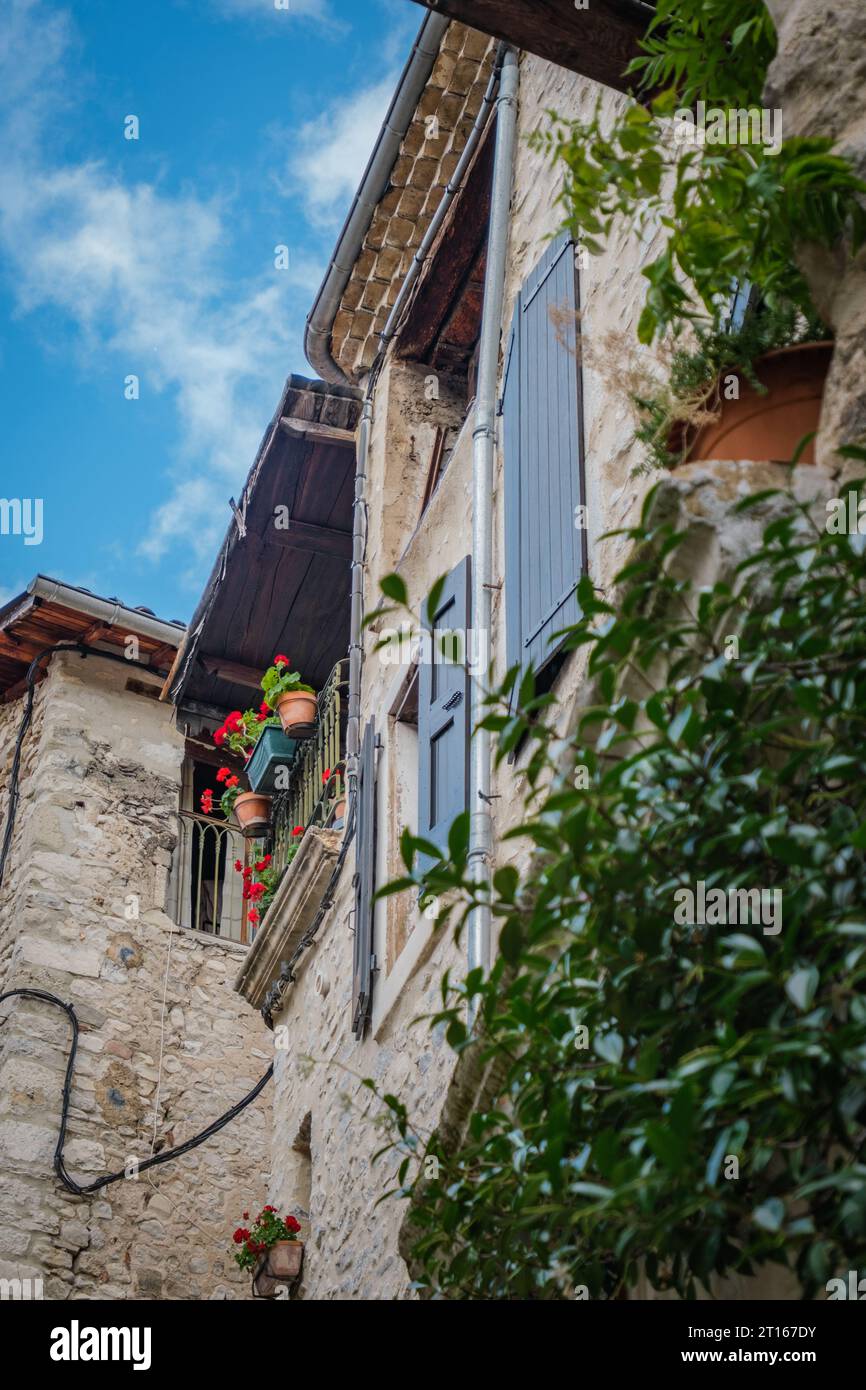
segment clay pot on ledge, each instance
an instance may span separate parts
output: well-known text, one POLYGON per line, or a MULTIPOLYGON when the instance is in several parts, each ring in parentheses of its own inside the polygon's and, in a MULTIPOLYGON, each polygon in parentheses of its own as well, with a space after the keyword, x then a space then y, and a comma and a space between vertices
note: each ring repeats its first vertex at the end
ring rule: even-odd
POLYGON ((298 739, 310 737, 315 733, 318 714, 317 700, 315 695, 305 691, 289 691, 280 696, 276 702, 275 709, 279 716, 284 733, 293 738, 298 739))
MULTIPOLYGON (((789 346, 768 352, 755 362, 755 374, 767 391, 762 395, 748 383, 740 372, 723 372, 720 380, 718 417, 696 429, 683 423, 672 431, 670 446, 672 452, 679 453, 686 449, 684 462, 719 460, 792 463, 800 440, 818 430, 824 387, 833 351, 833 342, 817 342, 789 346), (724 400, 724 376, 737 374, 740 392, 738 400, 724 400)), ((798 459, 798 464, 815 464, 814 442, 812 438, 798 459)))
POLYGON ((275 1298, 280 1285, 288 1285, 291 1292, 300 1281, 303 1266, 304 1242, 296 1240, 292 1241, 278 1241, 259 1257, 254 1270, 252 1288, 253 1298, 275 1298))
POLYGON ((262 836, 269 830, 271 811, 271 798, 256 792, 244 792, 236 798, 234 805, 234 815, 244 836, 248 838, 257 838, 262 836))

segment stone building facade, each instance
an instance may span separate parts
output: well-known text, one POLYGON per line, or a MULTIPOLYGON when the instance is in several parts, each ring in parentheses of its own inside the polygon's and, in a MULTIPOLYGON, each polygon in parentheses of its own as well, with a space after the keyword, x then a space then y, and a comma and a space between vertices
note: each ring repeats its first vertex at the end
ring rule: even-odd
MULTIPOLYGON (((372 906, 370 1025, 356 1038, 358 893, 369 816, 341 869, 339 833, 311 826, 238 977, 236 987, 255 1009, 265 1009, 274 1029, 276 1080, 270 1198, 299 1216, 308 1242, 302 1296, 317 1299, 411 1298, 410 1274, 399 1254, 406 1206, 395 1198, 376 1204, 395 1179, 393 1157, 373 1158, 383 1142, 382 1107, 363 1079, 401 1098, 420 1133, 464 1116, 473 1099, 472 1079, 455 1075, 455 1054, 423 1019, 439 1003, 441 976, 466 969, 465 946, 434 930, 429 914, 407 893, 380 900, 372 906)), ((386 183, 332 310, 330 337, 315 306, 307 346, 318 372, 370 391, 370 432, 364 482, 363 607, 368 615, 379 600, 379 580, 396 569, 406 585, 409 608, 418 613, 436 578, 457 570, 471 550, 473 342, 477 342, 483 263, 459 260, 454 249, 484 194, 484 141, 431 248, 423 240, 482 104, 496 49, 454 22, 443 31, 386 183), (415 254, 427 255, 427 265, 384 352, 378 346, 415 254), (451 297, 439 317, 436 342, 424 337, 439 284, 451 275, 451 297), (416 221, 410 230, 403 214, 411 196, 416 221)), ((640 472, 624 380, 633 365, 636 323, 645 290, 640 271, 656 250, 621 230, 601 256, 578 260, 583 445, 588 572, 603 593, 627 557, 627 540, 599 538, 636 520, 651 480, 640 472)), ((552 111, 588 117, 599 99, 612 112, 623 96, 531 52, 520 53, 516 147, 508 234, 498 393, 505 397, 510 329, 516 303, 549 250, 561 219, 559 173, 528 140, 552 111)), ((400 874, 399 835, 404 826, 419 828, 419 728, 411 667, 382 653, 385 618, 365 630, 360 725, 375 730, 376 886, 400 874)), ((656 505, 693 530, 688 560, 699 583, 727 577, 767 520, 768 512, 732 520, 730 506, 746 494, 787 482, 786 471, 769 464, 691 464, 663 478, 656 505)), ((508 665, 506 459, 499 428, 494 473, 494 585, 490 650, 495 674, 508 665)), ((520 756, 494 773, 492 792, 495 863, 520 862, 520 851, 501 839, 519 814, 526 769, 520 756)), ((576 653, 554 670, 553 683, 565 732, 592 698, 576 653)), ((796 477, 794 490, 823 516, 823 500, 837 488, 832 465, 822 460, 796 477)), ((797 1297, 793 1283, 764 1275, 757 1281, 734 1281, 714 1292, 725 1297, 797 1297)), ((342 242, 334 264, 351 260, 342 242)))
MULTIPOLYGON (((82 1031, 72 1087, 65 1164, 82 1187, 104 1173, 126 1169, 129 1177, 83 1198, 65 1190, 52 1171, 71 1028, 63 1012, 40 1000, 15 997, 0 1006, 0 1279, 40 1280, 46 1299, 200 1299, 249 1297, 249 1282, 232 1263, 230 1235, 244 1208, 264 1199, 271 1100, 267 1089, 229 1128, 175 1162, 136 1174, 135 1163, 192 1137, 247 1093, 268 1067, 271 1051, 265 1027, 243 1007, 231 987, 244 946, 180 926, 166 912, 185 741, 159 701, 160 676, 98 653, 124 650, 104 641, 86 658, 67 652, 54 654, 36 691, 33 720, 24 742, 14 837, 0 897, 0 991, 34 987, 73 1005, 82 1031)), ((0 811, 5 825, 11 760, 26 696, 0 706, 0 811)), ((120 610, 118 632, 136 635, 136 612, 120 610)))
MULTIPOLYGON (((32 1002, 9 1004, 0 1057, 0 1165, 9 1176, 0 1234, 5 1270, 44 1274, 50 1297, 235 1297, 250 1290, 230 1269, 224 1240, 239 1207, 263 1196, 301 1221, 306 1247, 301 1299, 406 1299, 414 1296, 400 1241, 406 1204, 381 1196, 395 1184, 382 1103, 365 1082, 402 1099, 421 1134, 466 1115, 475 1082, 460 1075, 445 1037, 424 1020, 439 1004, 441 976, 466 971, 465 944, 435 930, 432 913, 407 892, 373 902, 358 895, 367 855, 376 888, 400 873, 400 832, 423 816, 422 677, 381 646, 387 617, 364 629, 359 727, 371 734, 376 840, 368 803, 347 831, 314 816, 250 947, 176 927, 165 911, 183 743, 167 706, 127 692, 114 666, 54 657, 27 743, 13 859, 0 902, 0 939, 7 984, 37 984, 75 1002, 84 1026, 67 1161, 84 1178, 151 1146, 157 1108, 157 1142, 180 1142, 239 1098, 273 1059, 275 1085, 214 1141, 180 1161, 85 1200, 64 1196, 49 1176, 66 1042, 65 1021, 32 1002), (359 932, 368 927, 369 1008, 358 1021, 359 932), (129 892, 141 895, 141 916, 130 924, 122 911, 129 892)), ((282 424, 302 448, 333 450, 359 439, 357 402, 371 384, 363 504, 363 608, 373 612, 383 576, 398 571, 416 613, 440 575, 457 575, 472 550, 473 401, 493 136, 491 121, 386 351, 378 342, 485 103, 497 45, 455 21, 415 46, 429 61, 356 247, 333 261, 348 270, 324 328, 314 309, 311 361, 335 386, 291 380, 249 482, 277 501, 296 480, 296 460, 269 453, 282 424)), ((640 474, 623 381, 643 295, 642 267, 655 253, 622 230, 600 257, 575 260, 580 299, 561 329, 580 387, 583 476, 588 573, 604 593, 626 558, 626 540, 601 537, 636 520, 651 480, 640 474)), ((497 395, 506 397, 511 325, 561 222, 558 172, 528 141, 550 111, 587 116, 600 98, 610 112, 625 98, 545 58, 521 52, 497 395)), ((773 464, 690 464, 664 478, 656 505, 692 529, 689 562, 699 583, 729 575, 767 515, 730 520, 731 502, 783 479, 773 464)), ((829 130, 862 156, 861 121, 842 130, 802 97, 802 73, 817 91, 814 63, 831 61, 828 48, 810 44, 809 6, 776 7, 785 8, 771 86, 790 90, 802 131, 829 130)), ((830 315, 845 341, 822 428, 834 442, 855 437, 862 415, 856 365, 863 353, 861 264, 830 315)), ((505 436, 498 426, 493 487, 493 588, 489 654, 498 677, 508 666, 509 552, 505 436)), ((494 771, 491 803, 497 866, 526 853, 502 838, 519 816, 527 770, 520 754, 494 771)), ((550 672, 565 733, 591 698, 577 652, 550 672)), ((239 530, 214 567, 217 585, 234 571, 261 577, 268 554, 239 530)), ((828 445, 794 487, 820 510, 838 485, 828 445)), ((298 543, 342 556, 347 534, 305 517, 298 543)), ((837 7, 830 34, 849 47, 864 26, 855 0, 837 7)), ((796 1289, 765 1279, 715 1290, 725 1297, 796 1297, 796 1289)), ((230 630, 207 659, 243 682, 230 630)), ((318 654, 319 635, 308 621, 291 656, 302 671, 318 654)), ((258 614, 265 646, 280 651, 286 613, 258 614)), ((0 758, 8 760, 18 721, 15 704, 0 710, 0 758)), ((209 588, 199 614, 206 627, 214 596, 209 588)), ((239 510, 250 528, 246 492, 239 510)))

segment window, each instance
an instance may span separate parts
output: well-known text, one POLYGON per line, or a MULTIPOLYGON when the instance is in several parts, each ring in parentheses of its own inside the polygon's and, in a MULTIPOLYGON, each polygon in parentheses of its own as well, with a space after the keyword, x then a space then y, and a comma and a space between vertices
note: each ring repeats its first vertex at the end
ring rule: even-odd
POLYGON ((243 943, 251 937, 246 918, 246 905, 243 901, 241 875, 234 871, 235 860, 246 861, 248 843, 235 825, 224 820, 218 813, 207 817, 200 811, 201 795, 206 788, 214 789, 216 765, 188 755, 183 765, 178 822, 178 837, 173 859, 170 889, 170 912, 178 925, 243 943))
POLYGON ((448 575, 436 611, 425 615, 430 636, 429 649, 421 652, 418 695, 419 791, 418 834, 446 850, 450 824, 468 805, 470 721, 470 695, 467 665, 470 621, 470 560, 467 556, 448 575))
POLYGON ((502 403, 505 468, 505 590, 507 667, 544 669, 555 658, 563 639, 556 634, 579 620, 575 587, 586 566, 585 496, 582 396, 577 347, 579 328, 579 296, 574 242, 562 236, 553 242, 523 285, 516 304, 507 351, 502 403))

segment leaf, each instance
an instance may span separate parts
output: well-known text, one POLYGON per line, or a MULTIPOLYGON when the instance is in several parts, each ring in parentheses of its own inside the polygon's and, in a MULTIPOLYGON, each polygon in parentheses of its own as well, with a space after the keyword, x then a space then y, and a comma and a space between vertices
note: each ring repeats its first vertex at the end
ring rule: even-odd
POLYGON ((434 583, 429 592, 425 605, 425 618, 427 626, 432 629, 434 627, 441 603, 442 596, 448 576, 444 574, 434 583))
POLYGON ((398 574, 392 573, 384 577, 380 582, 380 588, 384 595, 399 604, 406 606, 408 601, 407 589, 404 581, 398 574))
POLYGON ((508 963, 514 965, 519 960, 524 940, 522 927, 520 921, 515 918, 510 918, 506 923, 500 934, 499 941, 500 952, 508 963))
POLYGON ((787 980, 785 986, 786 992, 794 1004, 802 1011, 807 1011, 811 1004, 818 986, 820 977, 817 967, 811 966, 798 969, 787 980))
POLYGON ((470 818, 468 810, 459 814, 452 823, 448 833, 448 845, 450 858, 455 865, 464 864, 469 845, 470 825, 470 818))
POLYGON ((759 1206, 753 1213, 753 1222, 768 1232, 775 1234, 780 1230, 785 1216, 785 1209, 784 1204, 779 1198, 770 1198, 759 1206))
POLYGON ((594 1050, 603 1060, 613 1064, 617 1064, 622 1060, 624 1045, 621 1035, 615 1032, 610 1032, 594 1038, 594 1050))
POLYGON ((506 865, 496 870, 493 876, 493 885, 502 900, 509 904, 514 902, 519 882, 519 873, 513 865, 506 865))

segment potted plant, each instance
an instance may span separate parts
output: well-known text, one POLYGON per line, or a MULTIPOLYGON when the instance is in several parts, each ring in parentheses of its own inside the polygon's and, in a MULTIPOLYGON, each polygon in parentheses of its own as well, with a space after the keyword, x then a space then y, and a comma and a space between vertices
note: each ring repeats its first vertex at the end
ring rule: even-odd
MULTIPOLYGON (((218 769, 216 780, 224 784, 224 790, 219 801, 220 809, 227 820, 234 815, 245 837, 255 838, 267 832, 270 824, 271 798, 254 791, 244 791, 239 778, 228 766, 218 769)), ((201 808, 205 815, 212 814, 215 794, 212 789, 206 789, 201 796, 201 808)))
MULTIPOLYGON (((562 164, 564 224, 583 251, 596 256, 612 246, 614 232, 626 228, 655 248, 655 257, 643 269, 646 291, 637 326, 640 344, 693 349, 694 338, 723 334, 733 285, 750 284, 761 301, 776 311, 795 310, 802 323, 815 322, 816 306, 800 263, 803 244, 853 256, 866 241, 865 184, 849 156, 837 154, 829 137, 791 137, 750 118, 759 108, 776 42, 772 18, 763 4, 741 3, 739 13, 749 17, 737 25, 731 5, 720 0, 660 0, 628 72, 636 74, 639 100, 624 104, 611 122, 601 100, 590 117, 557 118, 530 138, 533 145, 562 164)), ((663 429, 655 446, 682 459, 702 457, 792 459, 803 436, 815 429, 817 384, 822 383, 829 352, 825 340, 807 348, 805 342, 768 342, 763 351, 783 354, 751 358, 752 378, 729 414, 724 394, 707 419, 669 439, 663 429)), ((721 357, 702 382, 711 404, 720 369, 746 364, 721 357)))
POLYGON ((718 459, 814 463, 813 437, 818 426, 824 386, 833 348, 819 319, 802 315, 792 304, 774 310, 762 305, 750 311, 738 331, 697 330, 692 349, 680 348, 672 355, 669 382, 652 384, 632 394, 640 422, 635 435, 648 447, 652 463, 668 468, 687 462, 718 459))
POLYGON ((260 710, 261 725, 259 737, 250 755, 246 771, 252 789, 268 794, 273 793, 276 788, 279 770, 291 768, 298 742, 282 731, 280 717, 263 701, 260 710))
POLYGON ((261 680, 267 707, 278 714, 284 732, 294 738, 308 738, 315 732, 318 711, 316 693, 312 687, 303 683, 299 672, 291 671, 289 658, 279 653, 261 680))
MULTIPOLYGON (((300 1224, 294 1216, 281 1217, 274 1206, 266 1205, 258 1215, 251 1228, 241 1225, 234 1232, 233 1241, 237 1249, 233 1252, 235 1261, 239 1268, 253 1270, 253 1293, 255 1297, 273 1298, 280 1283, 296 1284, 300 1278, 303 1263, 304 1243, 298 1239, 300 1224)), ((243 1221, 249 1220, 249 1212, 244 1212, 243 1221)))

